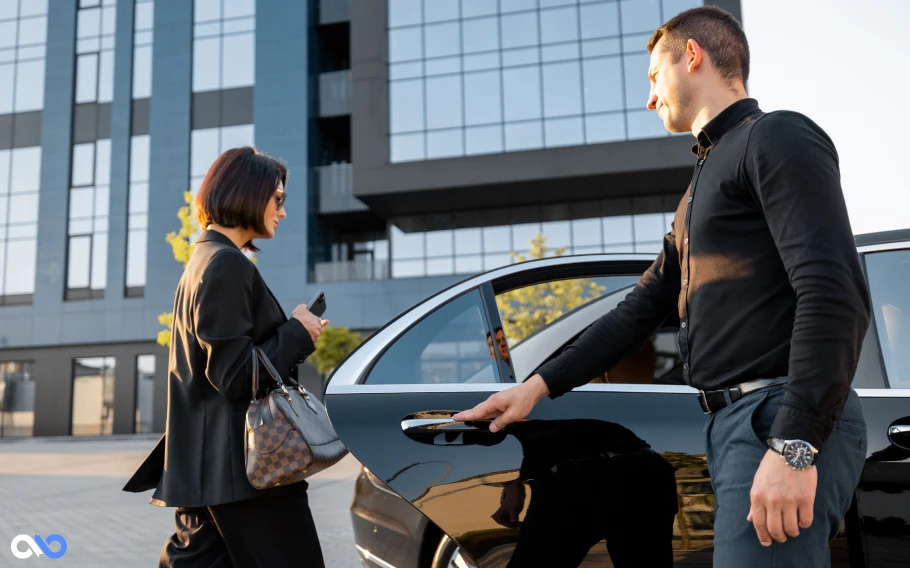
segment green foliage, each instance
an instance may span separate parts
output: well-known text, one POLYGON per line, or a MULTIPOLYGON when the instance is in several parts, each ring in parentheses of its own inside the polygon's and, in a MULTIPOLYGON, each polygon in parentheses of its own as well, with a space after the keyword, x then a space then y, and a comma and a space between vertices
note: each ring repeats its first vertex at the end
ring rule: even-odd
POLYGON ((359 332, 353 331, 346 327, 334 326, 326 326, 316 344, 316 351, 309 357, 309 361, 315 366, 320 374, 325 375, 329 373, 336 367, 355 349, 364 341, 364 337, 359 332))
MULTIPOLYGON (((539 329, 551 323, 566 313, 604 294, 606 287, 584 278, 549 282, 510 291, 497 297, 497 302, 503 322, 505 334, 511 344, 519 343, 539 329)), ((546 237, 539 233, 530 241, 531 247, 528 259, 514 252, 510 253, 517 263, 533 259, 542 259, 548 256, 563 256, 568 248, 564 247, 553 250, 546 245, 546 237)))

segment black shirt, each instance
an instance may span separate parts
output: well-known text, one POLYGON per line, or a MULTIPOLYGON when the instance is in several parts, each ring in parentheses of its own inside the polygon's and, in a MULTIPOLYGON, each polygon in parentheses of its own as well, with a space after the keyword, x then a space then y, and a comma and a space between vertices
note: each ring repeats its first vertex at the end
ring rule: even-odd
POLYGON ((870 304, 841 188, 837 152, 828 135, 808 118, 795 112, 762 113, 754 99, 743 99, 728 107, 703 128, 692 151, 698 156, 690 185, 676 212, 671 232, 665 236, 661 253, 621 304, 595 323, 559 356, 538 369, 554 398, 608 370, 643 344, 675 308, 680 318, 679 346, 684 363, 684 382, 698 389, 712 390, 759 378, 788 377, 783 405, 772 427, 772 437, 805 440, 821 450, 841 411, 856 369, 861 346, 869 322, 870 304))

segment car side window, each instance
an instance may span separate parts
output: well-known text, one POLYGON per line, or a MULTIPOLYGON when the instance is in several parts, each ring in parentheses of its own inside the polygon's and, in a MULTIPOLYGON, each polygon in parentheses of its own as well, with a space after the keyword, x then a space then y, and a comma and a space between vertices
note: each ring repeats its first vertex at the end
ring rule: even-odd
MULTIPOLYGON (((500 346, 501 352, 511 352, 517 380, 526 380, 541 364, 557 355, 577 338, 586 328, 621 302, 638 280, 637 276, 604 276, 547 281, 498 294, 496 300, 505 332, 507 346, 505 350, 500 346)), ((631 354, 609 371, 599 376, 588 379, 592 383, 682 385, 682 361, 678 345, 679 321, 672 315, 643 345, 641 349, 631 354)))
POLYGON ((872 253, 867 253, 865 258, 870 291, 872 301, 874 322, 890 388, 910 388, 910 249, 872 253))
POLYGON ((501 381, 492 345, 492 336, 480 291, 475 289, 439 307, 400 336, 377 361, 365 380, 366 384, 423 384, 488 383, 501 381))

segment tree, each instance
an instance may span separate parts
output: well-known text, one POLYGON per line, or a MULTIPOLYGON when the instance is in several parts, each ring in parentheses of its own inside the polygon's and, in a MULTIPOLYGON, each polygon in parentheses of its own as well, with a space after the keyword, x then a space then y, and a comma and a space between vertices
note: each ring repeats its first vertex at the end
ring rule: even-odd
MULTIPOLYGON (((516 344, 570 311, 599 297, 606 292, 606 287, 585 278, 549 282, 517 289, 498 295, 497 302, 505 331, 510 344, 516 344)), ((513 251, 510 256, 518 263, 533 259, 542 259, 548 256, 563 256, 568 247, 563 247, 553 250, 546 245, 546 237, 539 233, 530 241, 531 249, 527 258, 513 251)))
MULTIPOLYGON (((169 232, 164 239, 171 245, 174 257, 185 268, 190 258, 200 231, 192 210, 194 201, 193 193, 188 191, 183 194, 186 205, 178 210, 177 216, 181 223, 181 228, 176 232, 169 232)), ((162 346, 169 347, 173 328, 173 312, 166 312, 158 316, 159 323, 166 328, 158 332, 157 341, 162 346)))
POLYGON ((353 331, 346 327, 334 326, 326 326, 316 344, 316 351, 308 358, 322 376, 329 373, 336 367, 357 347, 364 341, 364 337, 359 332, 353 331))
MULTIPOLYGON (((185 268, 191 256, 200 232, 193 209, 194 203, 194 197, 192 192, 188 191, 184 193, 185 205, 178 210, 177 216, 181 224, 179 231, 171 232, 166 235, 165 240, 171 245, 174 257, 185 268)), ((166 312, 158 316, 159 323, 166 328, 158 332, 157 341, 161 346, 169 347, 173 326, 173 312, 166 312)), ((253 263, 258 262, 254 255, 247 255, 253 263)))

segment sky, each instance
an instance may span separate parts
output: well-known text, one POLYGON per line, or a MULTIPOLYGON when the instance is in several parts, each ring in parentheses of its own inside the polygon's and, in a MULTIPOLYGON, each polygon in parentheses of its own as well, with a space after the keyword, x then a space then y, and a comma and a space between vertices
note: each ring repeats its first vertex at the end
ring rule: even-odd
POLYGON ((748 90, 765 111, 785 109, 801 112, 821 126, 833 140, 839 153, 843 188, 854 234, 910 228, 910 109, 906 100, 910 94, 910 35, 905 32, 910 19, 910 0, 742 0, 744 28, 750 43, 752 67, 748 90))

